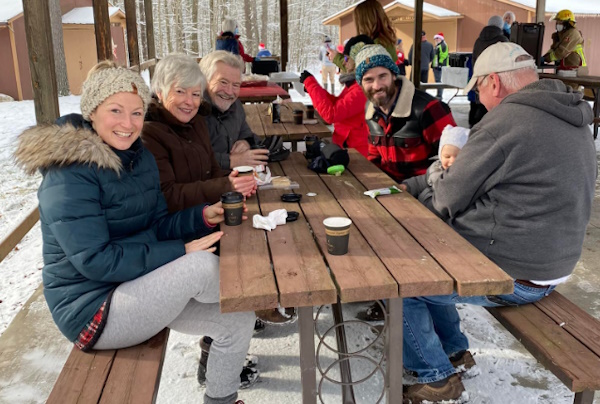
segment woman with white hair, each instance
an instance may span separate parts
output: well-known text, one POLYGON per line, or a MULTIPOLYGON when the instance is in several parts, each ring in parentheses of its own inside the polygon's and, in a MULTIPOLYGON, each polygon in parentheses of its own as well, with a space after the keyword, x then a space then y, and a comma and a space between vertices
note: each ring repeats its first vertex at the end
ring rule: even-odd
POLYGON ((241 56, 244 62, 252 63, 255 59, 255 58, 245 53, 244 47, 239 39, 240 36, 238 26, 236 21, 232 19, 225 19, 222 24, 222 31, 218 36, 216 41, 215 50, 225 50, 241 56))
POLYGON ((203 203, 215 203, 219 201, 222 194, 229 191, 237 191, 248 197, 256 192, 256 182, 253 176, 238 177, 238 171, 222 171, 213 151, 205 117, 199 113, 206 87, 206 80, 195 60, 185 54, 171 54, 160 60, 156 67, 152 82, 152 89, 155 97, 148 107, 142 137, 145 145, 155 157, 159 169, 161 186, 171 213, 203 203))
POLYGON ((503 16, 503 27, 502 27, 504 35, 509 39, 510 39, 511 29, 513 23, 516 22, 516 18, 515 14, 511 11, 506 11, 503 16))
POLYGON ((214 245, 224 233, 213 230, 224 219, 221 204, 199 205, 170 214, 160 189, 158 172, 154 158, 139 139, 151 92, 140 75, 106 60, 92 69, 82 87, 81 114, 73 114, 60 118, 55 125, 43 125, 26 130, 20 137, 15 159, 29 173, 41 172, 43 177, 38 193, 44 260, 43 276, 44 294, 53 318, 61 332, 82 351, 119 349, 143 343, 166 327, 192 335, 210 333, 214 338, 214 353, 211 357, 204 404, 238 404, 239 375, 250 342, 255 316, 252 312, 221 313, 219 307, 219 262, 214 245))

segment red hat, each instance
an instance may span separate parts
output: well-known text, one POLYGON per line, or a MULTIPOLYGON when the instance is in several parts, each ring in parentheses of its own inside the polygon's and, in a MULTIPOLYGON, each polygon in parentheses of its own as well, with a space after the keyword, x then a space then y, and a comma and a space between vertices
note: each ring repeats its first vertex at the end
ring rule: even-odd
POLYGON ((440 32, 434 35, 434 39, 437 39, 444 40, 444 36, 442 32, 440 32))
POLYGON ((263 50, 265 49, 265 45, 264 43, 260 43, 258 47, 260 49, 258 50, 263 50))

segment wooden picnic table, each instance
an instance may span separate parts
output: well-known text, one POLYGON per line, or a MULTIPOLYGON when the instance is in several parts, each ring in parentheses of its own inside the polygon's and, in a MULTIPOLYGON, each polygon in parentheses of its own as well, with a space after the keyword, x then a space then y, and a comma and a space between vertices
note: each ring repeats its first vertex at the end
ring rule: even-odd
POLYGON ((270 166, 273 175, 286 175, 301 186, 295 192, 304 195, 299 203, 283 203, 279 195, 292 191, 278 190, 261 191, 247 200, 249 220, 236 227, 222 226, 220 265, 220 306, 222 312, 249 311, 278 307, 298 307, 299 318, 300 362, 302 379, 303 403, 316 403, 316 381, 313 306, 352 302, 365 302, 388 298, 386 334, 387 369, 385 373, 388 403, 402 403, 402 308, 402 297, 450 294, 454 289, 461 295, 481 295, 513 293, 513 280, 467 241, 407 193, 383 196, 373 199, 363 194, 365 190, 392 186, 395 182, 356 151, 350 149, 350 163, 347 171, 340 176, 320 175, 308 169, 305 157, 300 153, 292 153, 288 159, 270 166), (352 221, 348 254, 340 256, 328 255, 323 219, 332 216, 348 216, 352 221), (252 228, 253 214, 265 215, 279 208, 300 212, 299 219, 268 232, 252 228), (317 194, 312 197, 306 196, 309 191, 317 194))
POLYGON ((289 93, 279 85, 273 82, 267 82, 267 86, 241 86, 238 98, 243 103, 269 103, 276 100, 278 96, 282 99, 286 100, 290 98, 289 93))
POLYGON ((262 138, 270 136, 281 136, 284 142, 292 142, 292 151, 296 151, 298 142, 303 140, 306 135, 314 135, 320 138, 331 136, 331 132, 315 110, 315 117, 318 123, 312 124, 308 124, 304 123, 300 125, 295 124, 293 120, 293 111, 299 109, 306 111, 305 105, 299 102, 286 102, 281 105, 280 113, 281 117, 281 123, 271 123, 271 117, 268 112, 269 104, 244 104, 244 108, 247 122, 252 131, 262 138))
POLYGON ((600 124, 600 76, 585 76, 567 77, 556 74, 546 73, 539 73, 540 79, 556 79, 560 80, 576 89, 579 86, 583 86, 585 90, 589 91, 589 94, 583 94, 589 99, 593 101, 593 112, 594 116, 593 127, 593 135, 596 140, 598 133, 598 128, 600 124))

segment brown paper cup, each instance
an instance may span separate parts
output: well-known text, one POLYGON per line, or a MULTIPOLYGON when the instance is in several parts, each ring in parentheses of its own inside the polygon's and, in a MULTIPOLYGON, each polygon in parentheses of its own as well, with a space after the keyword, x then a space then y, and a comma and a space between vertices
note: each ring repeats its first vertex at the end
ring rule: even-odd
POLYGON ((224 221, 226 225, 231 226, 236 226, 242 224, 243 206, 243 196, 240 192, 233 192, 222 193, 221 200, 224 211, 224 221))
POLYGON ((329 254, 334 255, 345 255, 348 251, 349 235, 352 222, 349 218, 343 217, 330 217, 322 221, 325 227, 326 233, 327 249, 329 254))
POLYGON ((293 116, 294 122, 295 124, 299 125, 303 123, 303 110, 294 110, 293 112, 293 116))
POLYGON ((314 119, 315 117, 314 111, 315 113, 314 106, 312 105, 306 105, 306 118, 309 119, 314 119))

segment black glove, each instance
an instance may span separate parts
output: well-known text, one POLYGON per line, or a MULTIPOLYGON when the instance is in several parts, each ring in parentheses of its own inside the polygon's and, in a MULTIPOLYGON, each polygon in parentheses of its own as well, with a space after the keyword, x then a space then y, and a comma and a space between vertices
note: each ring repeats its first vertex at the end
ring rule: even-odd
POLYGON ((306 70, 305 70, 301 73, 299 81, 303 84, 306 79, 314 76, 311 73, 306 70))

